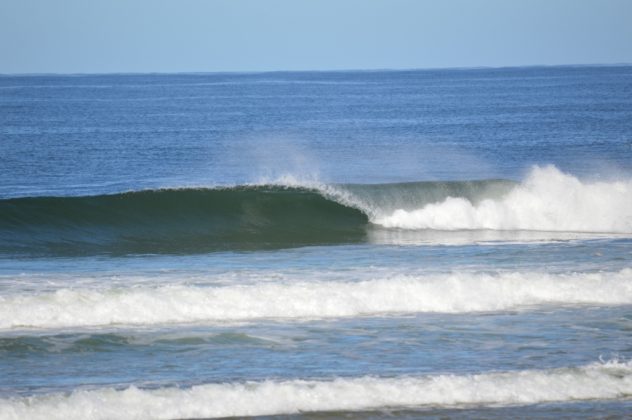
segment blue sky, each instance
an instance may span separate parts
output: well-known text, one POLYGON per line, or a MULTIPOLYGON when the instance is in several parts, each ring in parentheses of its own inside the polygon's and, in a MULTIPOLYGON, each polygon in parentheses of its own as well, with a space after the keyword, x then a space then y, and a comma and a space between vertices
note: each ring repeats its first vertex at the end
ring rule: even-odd
POLYGON ((187 0, 171 1, 149 0, 0 0, 0 73, 205 72, 232 71, 378 69, 576 64, 632 63, 632 0, 317 0, 187 0))

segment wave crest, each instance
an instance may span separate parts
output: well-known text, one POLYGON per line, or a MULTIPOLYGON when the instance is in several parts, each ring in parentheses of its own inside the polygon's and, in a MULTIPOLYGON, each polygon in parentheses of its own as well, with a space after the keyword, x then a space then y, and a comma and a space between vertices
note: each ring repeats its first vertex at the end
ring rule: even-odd
POLYGON ((548 402, 625 398, 632 395, 632 363, 612 361, 604 364, 597 363, 571 368, 490 373, 470 375, 440 375, 417 377, 377 378, 373 377, 341 378, 327 381, 303 380, 273 381, 200 385, 189 388, 167 388, 148 390, 131 387, 120 390, 109 388, 75 391, 69 394, 56 394, 0 400, 0 417, 4 419, 67 419, 82 418, 105 419, 130 419, 153 418, 160 419, 271 415, 340 410, 351 411, 390 408, 438 407, 527 405, 548 402))

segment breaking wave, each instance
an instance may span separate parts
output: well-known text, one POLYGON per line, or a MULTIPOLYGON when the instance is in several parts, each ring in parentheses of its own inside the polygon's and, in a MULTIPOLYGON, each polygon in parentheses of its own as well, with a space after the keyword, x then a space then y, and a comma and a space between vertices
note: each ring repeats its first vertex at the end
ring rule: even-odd
POLYGON ((399 209, 390 214, 376 217, 373 222, 383 226, 410 229, 432 229, 447 230, 470 229, 556 231, 567 232, 611 232, 632 233, 632 181, 583 183, 575 177, 563 173, 554 167, 535 167, 527 178, 500 199, 484 199, 477 203, 463 197, 451 196, 442 201, 430 204, 415 210, 399 209))
POLYGON ((207 189, 174 189, 140 191, 107 195, 71 197, 25 197, 0 200, 0 255, 69 255, 175 253, 197 253, 214 251, 271 249, 301 246, 370 242, 398 230, 434 232, 430 237, 437 238, 436 232, 481 230, 503 232, 545 231, 632 234, 632 181, 585 183, 550 166, 534 168, 525 181, 519 184, 502 180, 447 182, 423 182, 370 185, 257 185, 207 189))
POLYGON ((139 389, 133 386, 125 389, 105 388, 86 390, 76 390, 68 394, 54 394, 0 399, 0 419, 112 419, 145 419, 204 418, 238 416, 253 416, 332 411, 352 411, 391 408, 456 407, 526 405, 550 402, 562 402, 584 400, 602 400, 626 398, 632 396, 632 365, 628 362, 611 361, 606 363, 596 363, 572 368, 514 371, 468 375, 440 375, 413 377, 380 378, 376 377, 342 378, 330 380, 298 380, 208 384, 184 388, 139 389))
POLYGON ((513 272, 493 274, 475 273, 460 273, 420 276, 397 275, 391 278, 352 282, 322 281, 267 282, 262 284, 217 286, 212 287, 176 285, 156 287, 134 287, 99 290, 68 288, 46 293, 0 297, 0 329, 14 329, 35 328, 39 329, 126 325, 149 325, 169 323, 245 321, 258 320, 265 318, 295 320, 430 312, 443 313, 459 313, 513 310, 548 305, 619 305, 632 304, 632 269, 627 268, 616 272, 551 274, 535 272, 513 272))

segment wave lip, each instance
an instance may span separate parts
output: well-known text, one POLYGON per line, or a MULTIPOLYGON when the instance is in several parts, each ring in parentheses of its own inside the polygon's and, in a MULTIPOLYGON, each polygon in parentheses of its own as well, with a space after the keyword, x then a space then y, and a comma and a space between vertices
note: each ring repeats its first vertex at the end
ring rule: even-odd
POLYGON ((621 305, 632 304, 632 269, 627 268, 617 272, 551 274, 535 272, 512 272, 492 274, 459 272, 440 275, 414 276, 399 275, 389 278, 353 282, 327 281, 266 282, 262 284, 207 287, 184 286, 140 287, 98 290, 92 289, 63 289, 50 293, 7 296, 0 298, 0 330, 32 328, 40 329, 118 325, 151 325, 169 323, 247 321, 267 318, 276 319, 314 319, 431 312, 442 313, 486 312, 525 309, 550 305, 621 305))
POLYGON ((585 400, 601 400, 625 398, 632 395, 632 364, 628 362, 611 361, 606 363, 596 363, 573 368, 487 373, 471 375, 440 375, 416 377, 379 378, 375 377, 341 378, 327 381, 305 380, 272 381, 200 385, 189 388, 167 388, 148 390, 131 387, 120 390, 109 388, 75 391, 69 394, 53 394, 0 400, 0 417, 4 419, 69 419, 80 418, 107 419, 111 418, 126 419, 154 418, 159 419, 273 415, 336 410, 353 411, 384 408, 405 408, 516 405, 585 400))

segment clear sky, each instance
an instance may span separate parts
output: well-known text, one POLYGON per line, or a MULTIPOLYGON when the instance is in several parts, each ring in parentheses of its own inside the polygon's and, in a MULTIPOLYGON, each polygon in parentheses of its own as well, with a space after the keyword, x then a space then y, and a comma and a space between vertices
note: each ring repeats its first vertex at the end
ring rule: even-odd
POLYGON ((189 72, 293 70, 381 69, 576 64, 632 63, 632 0, 233 0, 0 0, 0 73, 189 72))

